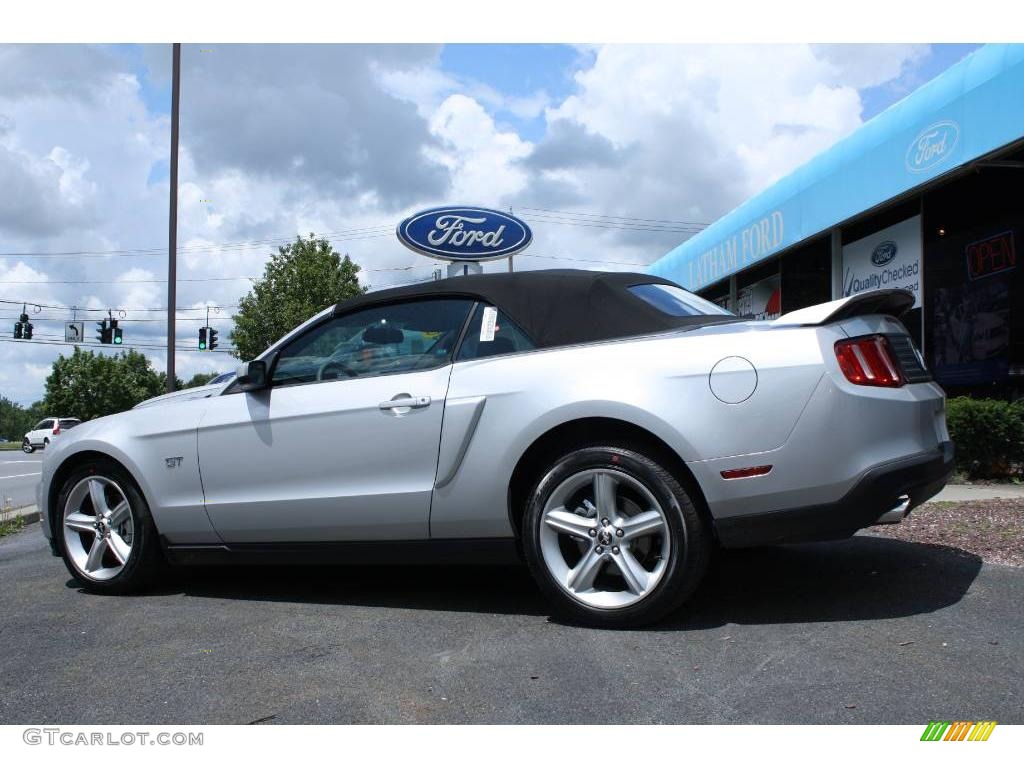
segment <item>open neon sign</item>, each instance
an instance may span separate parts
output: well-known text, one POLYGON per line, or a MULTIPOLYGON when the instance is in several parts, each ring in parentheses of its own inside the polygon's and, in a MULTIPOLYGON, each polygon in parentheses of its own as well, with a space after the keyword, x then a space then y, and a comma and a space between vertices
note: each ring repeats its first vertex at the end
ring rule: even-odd
POLYGON ((1011 270, 1016 267, 1016 257, 1012 231, 1006 231, 985 239, 968 244, 965 249, 968 274, 972 280, 1011 270))

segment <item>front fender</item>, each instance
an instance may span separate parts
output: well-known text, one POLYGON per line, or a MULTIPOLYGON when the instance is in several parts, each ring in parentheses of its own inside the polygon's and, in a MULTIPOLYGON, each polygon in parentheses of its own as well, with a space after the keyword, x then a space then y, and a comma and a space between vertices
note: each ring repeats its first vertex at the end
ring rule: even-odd
MULTIPOLYGON (((197 433, 199 420, 209 403, 206 399, 188 401, 118 414, 81 425, 68 433, 51 456, 44 460, 39 496, 40 508, 49 518, 64 479, 76 465, 98 454, 108 457, 122 465, 135 481, 147 503, 158 531, 169 541, 175 543, 220 543, 206 512, 198 460, 197 433)), ((43 534, 53 536, 46 519, 43 534)))

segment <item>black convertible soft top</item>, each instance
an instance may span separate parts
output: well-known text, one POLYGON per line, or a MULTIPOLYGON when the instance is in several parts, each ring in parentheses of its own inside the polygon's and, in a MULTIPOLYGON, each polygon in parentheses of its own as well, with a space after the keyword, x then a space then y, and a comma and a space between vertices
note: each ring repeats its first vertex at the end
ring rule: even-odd
POLYGON ((715 315, 682 317, 666 314, 627 289, 642 284, 677 285, 671 281, 647 274, 577 270, 537 270, 511 273, 493 273, 455 277, 372 292, 338 303, 335 314, 400 300, 431 297, 462 296, 484 301, 501 309, 541 348, 596 341, 662 332, 678 328, 715 322, 734 321, 736 317, 715 315))

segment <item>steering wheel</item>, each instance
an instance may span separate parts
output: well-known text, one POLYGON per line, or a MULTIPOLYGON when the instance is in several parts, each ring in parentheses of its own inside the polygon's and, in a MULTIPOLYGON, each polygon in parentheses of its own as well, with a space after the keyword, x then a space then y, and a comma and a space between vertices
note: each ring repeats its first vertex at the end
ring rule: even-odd
MULTIPOLYGON (((317 370, 316 380, 321 381, 325 380, 325 372, 333 368, 337 368, 344 373, 350 378, 358 377, 359 374, 342 360, 332 360, 328 359, 317 370)), ((332 378, 338 378, 336 376, 332 378)))

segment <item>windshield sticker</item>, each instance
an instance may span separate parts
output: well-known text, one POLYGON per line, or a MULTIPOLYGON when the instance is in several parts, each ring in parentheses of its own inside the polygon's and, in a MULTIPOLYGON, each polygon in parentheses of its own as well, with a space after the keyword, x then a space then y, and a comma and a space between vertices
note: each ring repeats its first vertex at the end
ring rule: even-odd
POLYGON ((484 307, 479 341, 484 342, 489 342, 494 340, 496 327, 497 309, 494 307, 484 307))

